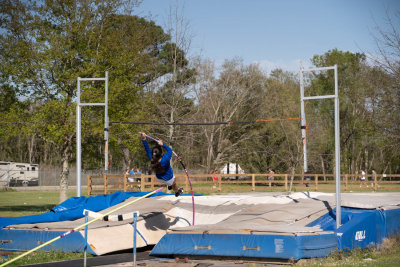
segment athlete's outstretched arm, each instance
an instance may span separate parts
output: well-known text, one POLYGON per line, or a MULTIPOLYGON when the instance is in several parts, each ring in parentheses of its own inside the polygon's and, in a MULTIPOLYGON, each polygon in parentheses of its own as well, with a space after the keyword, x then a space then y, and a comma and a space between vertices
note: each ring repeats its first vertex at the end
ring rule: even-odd
POLYGON ((142 139, 141 141, 145 148, 147 156, 148 156, 149 160, 153 159, 152 158, 152 155, 151 150, 146 139, 146 135, 144 133, 140 134, 142 135, 142 139))
POLYGON ((172 149, 164 143, 162 146, 163 147, 166 149, 167 153, 164 154, 163 159, 165 155, 165 159, 169 161, 170 161, 172 157, 172 149))

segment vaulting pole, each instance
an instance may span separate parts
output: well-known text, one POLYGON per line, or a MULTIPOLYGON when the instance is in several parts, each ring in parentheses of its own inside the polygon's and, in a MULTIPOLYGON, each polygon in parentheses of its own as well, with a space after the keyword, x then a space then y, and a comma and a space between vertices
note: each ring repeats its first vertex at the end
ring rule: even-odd
POLYGON ((0 266, 1 267, 5 266, 15 261, 28 255, 33 252, 50 244, 57 240, 66 236, 90 224, 101 219, 106 216, 110 215, 112 213, 124 208, 149 196, 159 192, 163 190, 162 186, 161 188, 160 188, 149 193, 143 196, 129 202, 102 215, 71 230, 42 244, 10 260, 6 262, 1 265, 0 266))

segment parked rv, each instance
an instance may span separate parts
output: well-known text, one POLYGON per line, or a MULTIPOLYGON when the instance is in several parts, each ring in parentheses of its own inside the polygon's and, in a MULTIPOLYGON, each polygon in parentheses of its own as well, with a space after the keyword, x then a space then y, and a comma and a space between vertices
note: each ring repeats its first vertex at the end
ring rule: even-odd
POLYGON ((19 186, 38 185, 39 179, 39 165, 37 164, 9 162, 0 161, 0 186, 8 186, 10 187, 15 186, 19 186))

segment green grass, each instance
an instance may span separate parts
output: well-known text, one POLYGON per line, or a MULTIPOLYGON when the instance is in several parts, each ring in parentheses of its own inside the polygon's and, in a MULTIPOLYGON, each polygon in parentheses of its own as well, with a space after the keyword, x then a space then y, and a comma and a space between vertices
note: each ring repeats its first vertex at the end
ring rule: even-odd
POLYGON ((400 266, 400 236, 396 236, 389 239, 384 239, 384 243, 377 247, 373 247, 365 249, 355 249, 351 251, 345 252, 341 251, 339 252, 335 252, 328 256, 324 258, 313 259, 300 261, 298 265, 311 267, 318 266, 353 266, 376 267, 400 266))
MULTIPOLYGON (((31 215, 44 213, 59 204, 59 191, 22 191, 8 190, 6 191, 0 191, 0 217, 13 217, 31 215)), ((69 197, 76 196, 75 191, 70 191, 68 194, 69 197)))
MULTIPOLYGON (((4 190, 0 192, 0 217, 13 217, 30 215, 41 214, 59 204, 59 191, 26 191, 4 190)), ((83 253, 67 253, 59 251, 53 251, 49 252, 43 251, 39 251, 32 253, 15 262, 10 264, 10 266, 32 264, 66 260, 83 258, 83 253)), ((0 251, 0 264, 1 264, 23 253, 24 252, 8 252, 0 251)), ((71 190, 68 194, 69 197, 76 196, 76 192, 71 190)), ((93 257, 89 253, 87 257, 93 257)))
MULTIPOLYGON (((32 264, 60 261, 76 259, 84 259, 84 253, 77 253, 63 252, 59 250, 57 251, 53 251, 49 252, 43 251, 37 251, 30 254, 9 264, 8 266, 18 266, 32 264)), ((0 252, 0 264, 10 260, 18 256, 24 252, 0 252)), ((93 257, 89 252, 86 257, 93 257)))

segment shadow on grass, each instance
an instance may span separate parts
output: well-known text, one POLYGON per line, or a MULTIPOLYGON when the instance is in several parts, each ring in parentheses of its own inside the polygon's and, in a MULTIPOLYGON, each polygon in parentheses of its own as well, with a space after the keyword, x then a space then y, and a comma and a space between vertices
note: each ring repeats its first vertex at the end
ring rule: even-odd
POLYGON ((30 205, 4 206, 0 206, 0 212, 19 212, 23 211, 30 212, 43 212, 47 211, 51 209, 56 205, 52 204, 46 204, 44 205, 30 205))

